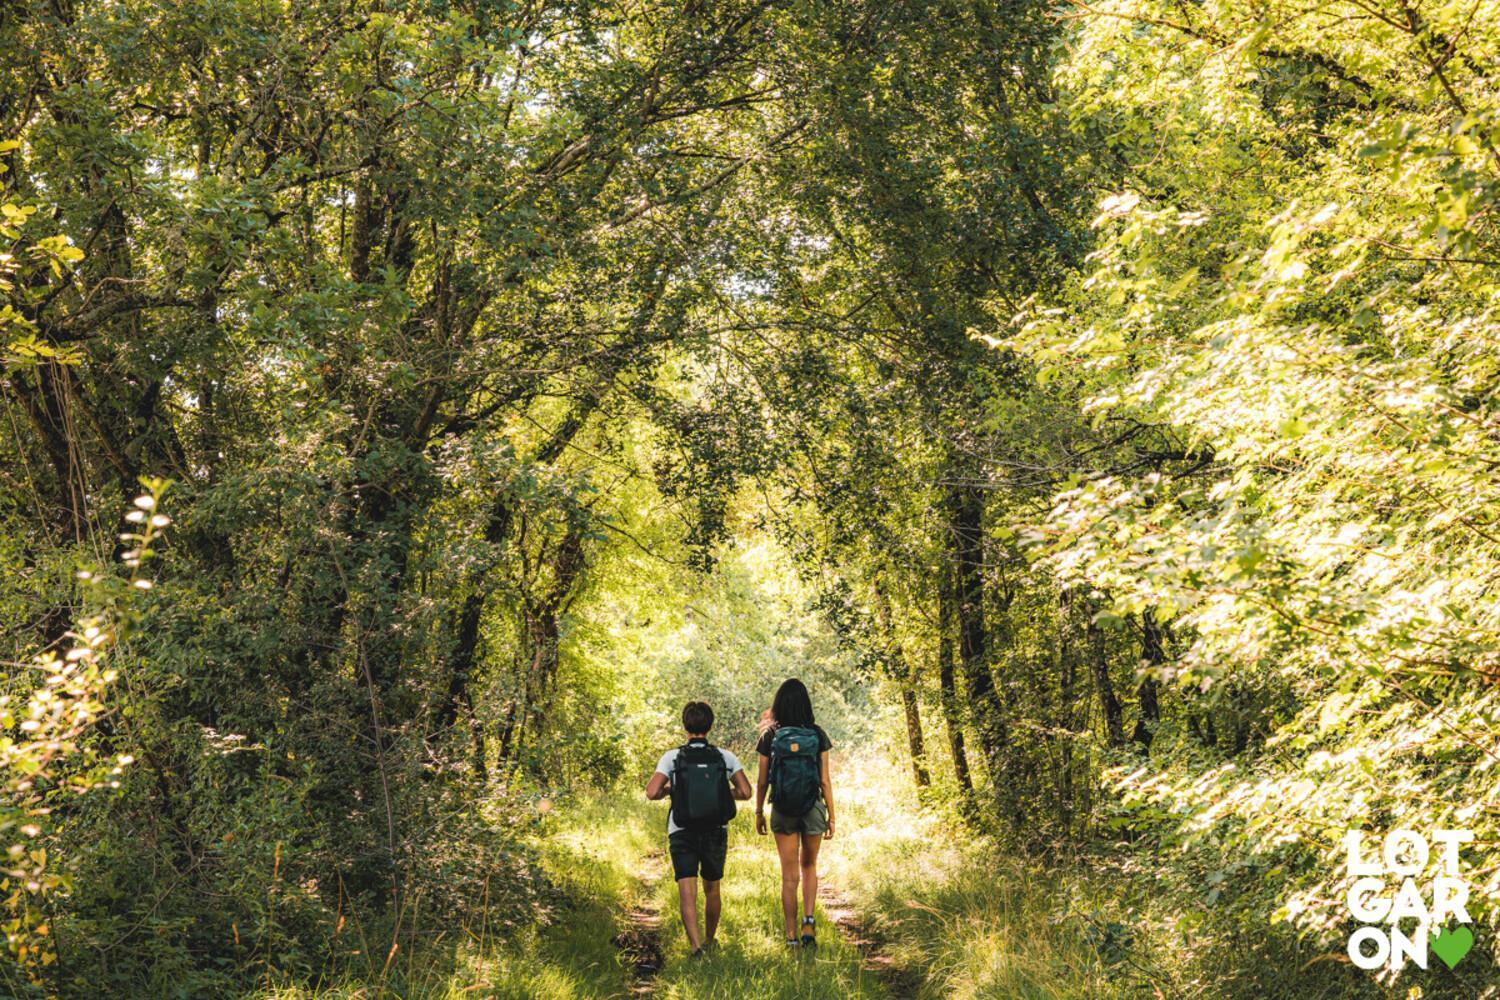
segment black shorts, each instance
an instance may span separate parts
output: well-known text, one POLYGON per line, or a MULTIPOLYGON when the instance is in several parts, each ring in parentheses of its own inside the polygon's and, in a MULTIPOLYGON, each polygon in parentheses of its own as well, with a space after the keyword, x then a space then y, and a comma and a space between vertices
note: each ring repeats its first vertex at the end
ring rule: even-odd
POLYGON ((722 826, 701 831, 684 830, 675 831, 669 835, 669 848, 676 880, 700 876, 706 881, 720 881, 723 876, 727 847, 727 827, 722 826))

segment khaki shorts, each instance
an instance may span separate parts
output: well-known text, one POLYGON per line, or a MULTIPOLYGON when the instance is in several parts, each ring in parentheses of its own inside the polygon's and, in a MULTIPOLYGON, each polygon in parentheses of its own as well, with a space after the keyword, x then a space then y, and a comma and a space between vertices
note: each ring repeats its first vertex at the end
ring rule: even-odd
POLYGON ((826 804, 820 798, 804 815, 793 817, 786 816, 779 812, 773 802, 769 823, 772 832, 778 834, 790 834, 821 835, 828 830, 828 818, 826 804))

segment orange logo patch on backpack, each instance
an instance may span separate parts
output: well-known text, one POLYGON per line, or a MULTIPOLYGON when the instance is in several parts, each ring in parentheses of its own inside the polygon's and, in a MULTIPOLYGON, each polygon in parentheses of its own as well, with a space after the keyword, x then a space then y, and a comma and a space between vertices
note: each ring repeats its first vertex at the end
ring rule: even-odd
POLYGON ((790 746, 791 752, 795 753, 799 751, 799 744, 794 742, 790 746))

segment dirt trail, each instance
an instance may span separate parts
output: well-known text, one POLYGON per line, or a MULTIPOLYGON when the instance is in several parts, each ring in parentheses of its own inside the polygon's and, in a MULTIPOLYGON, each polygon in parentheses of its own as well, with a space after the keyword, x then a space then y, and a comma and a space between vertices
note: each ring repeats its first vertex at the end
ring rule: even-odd
POLYGON ((838 889, 825 880, 820 884, 818 896, 825 916, 835 924, 846 941, 860 951, 864 969, 879 978, 891 1000, 916 1000, 921 979, 918 974, 898 964, 883 948, 883 943, 878 934, 861 920, 849 899, 838 889))
POLYGON ((612 941, 620 952, 621 960, 631 974, 631 994, 643 997, 653 995, 656 977, 664 965, 664 953, 661 938, 662 917, 655 888, 665 872, 665 859, 662 851, 654 850, 644 856, 635 876, 640 883, 638 892, 623 914, 626 926, 612 941))

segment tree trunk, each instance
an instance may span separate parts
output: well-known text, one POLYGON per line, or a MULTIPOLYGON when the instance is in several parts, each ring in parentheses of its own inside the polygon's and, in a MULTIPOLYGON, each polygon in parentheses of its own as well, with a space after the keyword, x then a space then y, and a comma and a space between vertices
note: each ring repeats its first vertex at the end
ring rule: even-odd
POLYGON ((984 497, 982 491, 970 482, 962 482, 949 488, 950 540, 955 568, 955 601, 959 661, 962 665, 975 726, 992 782, 999 781, 1002 752, 1006 739, 1003 715, 989 663, 984 613, 985 599, 983 516, 984 497))
POLYGON ((1109 673, 1105 639, 1102 631, 1097 624, 1091 621, 1087 628, 1091 649, 1091 662, 1094 684, 1106 724, 1108 746, 1118 746, 1125 743, 1122 707, 1114 691, 1109 673))
POLYGON ((1147 609, 1141 614, 1143 675, 1138 687, 1138 715, 1132 738, 1140 745, 1142 752, 1147 752, 1154 736, 1154 726, 1160 719, 1157 672, 1165 661, 1162 632, 1151 609, 1147 609))
POLYGON ((1070 836, 1073 816, 1073 790, 1074 694, 1077 670, 1076 655, 1071 641, 1073 623, 1071 590, 1063 589, 1059 596, 1058 645, 1059 698, 1060 706, 1058 724, 1064 732, 1059 750, 1058 803, 1058 819, 1065 836, 1070 836))
POLYGON ((910 679, 903 681, 901 686, 902 700, 906 723, 906 728, 914 781, 918 788, 924 788, 930 786, 930 777, 925 759, 925 745, 917 698, 910 679))
POLYGON ((876 621, 880 630, 880 645, 887 672, 899 685, 905 719, 909 755, 915 783, 919 789, 929 786, 930 778, 925 757, 925 743, 916 691, 916 673, 914 665, 906 656, 894 627, 891 605, 887 594, 877 577, 874 587, 876 621))
POLYGON ((588 518, 580 514, 572 516, 552 559, 553 581, 544 592, 528 601, 524 611, 522 679, 519 704, 512 702, 501 739, 501 758, 519 751, 527 739, 535 739, 541 729, 553 696, 559 661, 560 617, 570 605, 585 564, 584 544, 588 518))
MULTIPOLYGON (((486 756, 484 731, 473 710, 471 683, 484 609, 489 597, 488 577, 494 559, 485 559, 473 570, 466 581, 468 592, 458 619, 453 647, 447 662, 448 683, 433 718, 433 736, 455 725, 461 708, 467 709, 476 759, 482 762, 486 756)), ((583 426, 598 401, 597 396, 588 400, 570 415, 531 459, 535 465, 549 465, 556 461, 583 426)), ((493 551, 508 539, 514 518, 514 509, 509 493, 498 490, 487 511, 483 539, 493 551)), ((482 765, 475 770, 482 775, 484 770, 482 765)))
POLYGON ((940 569, 938 660, 941 705, 946 727, 955 776, 966 802, 972 800, 973 786, 968 764, 962 717, 955 684, 953 639, 953 613, 952 575, 948 567, 940 569))

